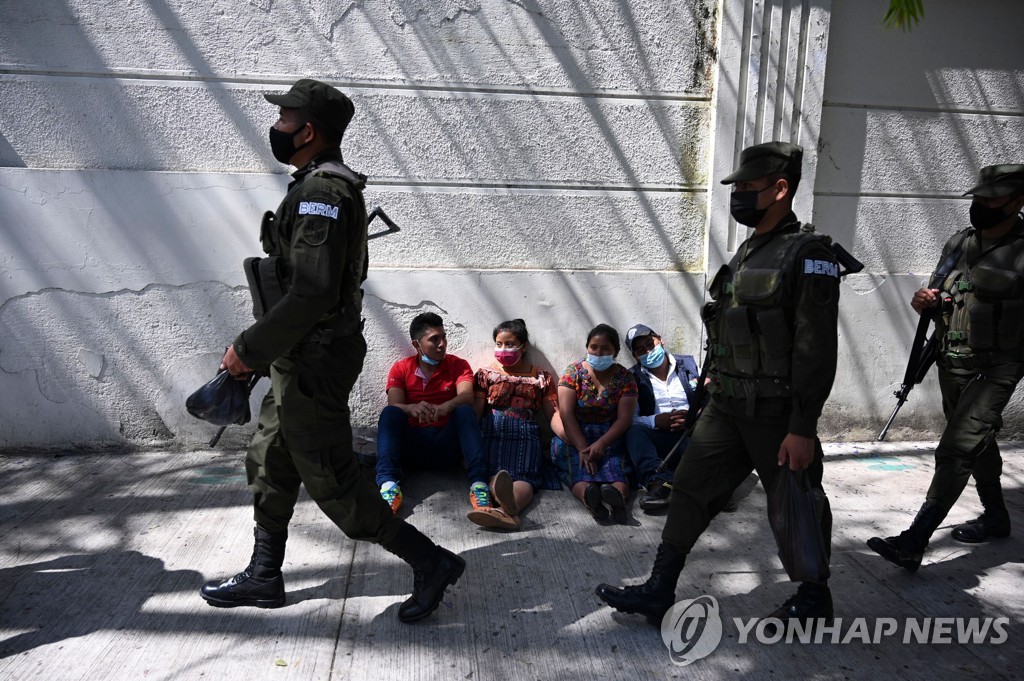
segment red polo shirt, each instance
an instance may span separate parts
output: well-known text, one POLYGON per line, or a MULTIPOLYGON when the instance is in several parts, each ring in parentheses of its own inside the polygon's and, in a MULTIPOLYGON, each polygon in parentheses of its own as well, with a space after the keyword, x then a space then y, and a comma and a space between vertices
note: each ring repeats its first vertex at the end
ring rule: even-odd
MULTIPOLYGON (((419 365, 417 354, 395 362, 389 372, 386 385, 386 391, 392 388, 401 388, 405 393, 407 405, 425 402, 432 404, 441 404, 456 397, 456 387, 458 383, 474 381, 472 369, 467 361, 447 353, 428 380, 424 381, 422 373, 417 373, 419 365)), ((417 419, 409 417, 409 425, 416 427, 443 427, 448 419, 447 415, 441 421, 430 423, 420 423, 417 419)))

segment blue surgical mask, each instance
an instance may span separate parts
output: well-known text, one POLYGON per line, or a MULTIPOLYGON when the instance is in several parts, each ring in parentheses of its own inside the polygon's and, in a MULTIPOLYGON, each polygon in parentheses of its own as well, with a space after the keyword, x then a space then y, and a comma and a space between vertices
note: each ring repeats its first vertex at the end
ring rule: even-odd
POLYGON ((642 366, 648 369, 658 368, 664 363, 666 355, 663 345, 658 344, 649 352, 640 356, 639 360, 642 366))
POLYGON ((608 369, 614 364, 614 356, 610 355, 597 356, 587 353, 587 361, 595 371, 603 371, 608 369))
POLYGON ((426 355, 421 353, 420 358, 427 364, 431 366, 437 366, 441 360, 437 360, 433 359, 426 355))

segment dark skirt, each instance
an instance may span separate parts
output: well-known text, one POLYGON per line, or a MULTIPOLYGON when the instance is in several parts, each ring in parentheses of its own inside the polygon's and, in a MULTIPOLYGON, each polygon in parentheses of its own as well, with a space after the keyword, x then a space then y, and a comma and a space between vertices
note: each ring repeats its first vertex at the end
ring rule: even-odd
MULTIPOLYGON (((622 437, 605 450, 605 457, 596 473, 592 474, 586 472, 579 464, 579 452, 576 448, 553 435, 551 446, 552 461, 560 470, 563 483, 570 487, 581 481, 603 483, 626 482, 627 478, 623 468, 623 456, 624 450, 622 437)), ((588 443, 592 443, 605 434, 611 427, 612 423, 581 423, 580 426, 585 439, 588 443)))
POLYGON ((507 470, 513 480, 522 480, 528 482, 536 490, 541 484, 541 443, 538 425, 535 420, 510 416, 500 410, 491 410, 481 418, 481 430, 484 454, 489 463, 492 474, 500 470, 507 470))

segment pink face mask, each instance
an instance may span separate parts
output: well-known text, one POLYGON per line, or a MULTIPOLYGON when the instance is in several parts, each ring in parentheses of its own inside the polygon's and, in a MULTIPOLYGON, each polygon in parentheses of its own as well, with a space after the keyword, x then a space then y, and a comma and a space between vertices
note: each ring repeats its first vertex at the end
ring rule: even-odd
POLYGON ((520 348, 512 349, 496 349, 494 353, 496 359, 501 365, 506 367, 515 365, 519 361, 521 354, 521 345, 520 348))

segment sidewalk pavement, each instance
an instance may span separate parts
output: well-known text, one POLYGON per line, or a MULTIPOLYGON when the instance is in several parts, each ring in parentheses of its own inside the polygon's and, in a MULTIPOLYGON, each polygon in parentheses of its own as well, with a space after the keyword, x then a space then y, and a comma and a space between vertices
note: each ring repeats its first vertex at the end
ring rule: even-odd
MULTIPOLYGON (((248 564, 253 524, 240 451, 0 455, 4 495, 0 508, 0 678, 16 680, 274 680, 611 679, 695 678, 700 679, 1011 679, 1024 677, 1024 545, 1017 537, 969 547, 951 540, 949 529, 981 512, 972 485, 937 533, 921 569, 913 575, 888 564, 865 547, 866 538, 904 530, 923 499, 932 468, 930 443, 828 445, 825 481, 834 516, 831 586, 843 643, 768 643, 752 629, 744 642, 735 620, 766 616, 793 592, 779 561, 765 514, 765 496, 752 476, 737 494, 739 510, 716 518, 692 553, 676 592, 680 600, 709 595, 717 599, 725 630, 717 649, 686 667, 674 665, 659 630, 640 618, 612 612, 592 594, 596 583, 638 582, 648 575, 665 518, 645 515, 634 505, 628 525, 598 526, 568 492, 540 492, 517 534, 486 530, 465 521, 468 503, 465 481, 459 473, 421 475, 406 483, 403 517, 467 560, 467 570, 432 617, 407 626, 396 620, 397 607, 412 589, 411 569, 378 547, 346 539, 304 495, 292 523, 285 567, 288 601, 280 610, 208 607, 196 593, 203 580, 233 575, 248 564), (1001 635, 993 628, 981 643, 958 642, 957 622, 924 618, 1001 618, 1008 618, 1001 635), (938 626, 931 643, 903 642, 910 618, 915 626, 938 626), (898 631, 869 643, 883 618, 894 618, 898 631)), ((1004 484, 1014 526, 1024 533, 1024 446, 1004 446, 1004 484)))

